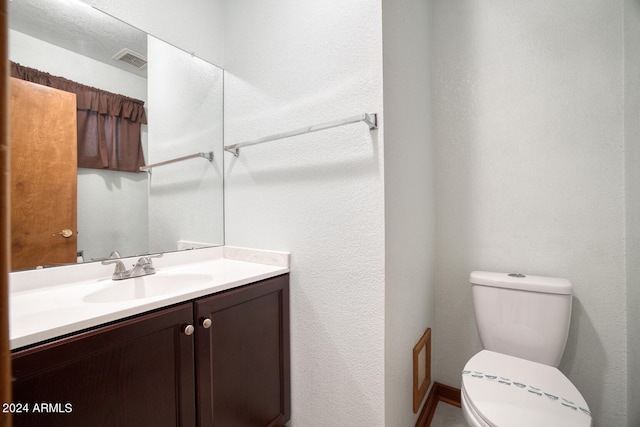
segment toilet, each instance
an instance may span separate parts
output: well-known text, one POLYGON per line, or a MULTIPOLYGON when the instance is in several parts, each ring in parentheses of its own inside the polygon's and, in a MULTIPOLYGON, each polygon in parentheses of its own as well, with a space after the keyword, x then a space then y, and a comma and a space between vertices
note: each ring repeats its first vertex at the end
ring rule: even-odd
POLYGON ((572 284, 566 279, 515 274, 474 271, 470 276, 476 322, 483 349, 467 362, 462 372, 461 403, 463 415, 468 425, 474 427, 505 427, 510 426, 527 427, 588 427, 592 425, 591 413, 585 400, 570 380, 557 369, 563 354, 568 334, 571 313, 572 295, 572 284))

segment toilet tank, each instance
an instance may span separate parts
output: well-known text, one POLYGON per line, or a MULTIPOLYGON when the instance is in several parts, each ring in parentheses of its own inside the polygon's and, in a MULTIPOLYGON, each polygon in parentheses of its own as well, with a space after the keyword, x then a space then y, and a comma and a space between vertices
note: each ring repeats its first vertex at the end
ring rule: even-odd
POLYGON ((572 299, 572 286, 568 279, 514 274, 474 271, 470 276, 474 309, 478 331, 483 348, 489 350, 557 367, 560 363, 567 339, 570 322, 572 299))

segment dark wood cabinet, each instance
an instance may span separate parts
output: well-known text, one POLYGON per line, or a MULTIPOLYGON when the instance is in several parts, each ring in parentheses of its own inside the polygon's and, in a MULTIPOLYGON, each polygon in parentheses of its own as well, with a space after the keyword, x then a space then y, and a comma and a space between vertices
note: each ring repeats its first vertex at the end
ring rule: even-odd
POLYGON ((15 352, 12 356, 13 394, 12 406, 5 408, 13 412, 13 426, 119 426, 248 426, 282 426, 290 417, 289 343, 289 313, 288 274, 100 327, 58 340, 15 352), (188 324, 194 327, 193 334, 184 333, 188 324))
POLYGON ((28 426, 168 426, 195 425, 195 393, 193 368, 194 350, 193 338, 182 333, 182 325, 191 324, 193 317, 192 304, 188 303, 138 317, 33 348, 15 353, 12 360, 13 380, 13 399, 14 409, 13 422, 15 427, 28 426))
POLYGON ((195 301, 195 313, 199 329, 196 335, 196 351, 198 355, 196 366, 198 409, 198 425, 222 427, 255 426, 282 426, 290 417, 289 338, 289 311, 288 276, 280 276, 259 285, 254 285, 195 301), (208 319, 212 321, 207 329, 202 325, 208 319))

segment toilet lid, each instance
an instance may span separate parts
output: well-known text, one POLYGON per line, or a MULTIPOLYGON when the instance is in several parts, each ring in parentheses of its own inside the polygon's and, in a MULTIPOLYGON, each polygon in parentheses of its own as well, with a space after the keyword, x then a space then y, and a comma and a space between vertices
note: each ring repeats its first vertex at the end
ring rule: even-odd
POLYGON ((550 427, 591 426, 591 415, 587 404, 575 386, 556 368, 538 363, 486 350, 482 350, 468 361, 463 371, 462 380, 463 391, 476 413, 488 424, 495 427, 514 426, 550 427))

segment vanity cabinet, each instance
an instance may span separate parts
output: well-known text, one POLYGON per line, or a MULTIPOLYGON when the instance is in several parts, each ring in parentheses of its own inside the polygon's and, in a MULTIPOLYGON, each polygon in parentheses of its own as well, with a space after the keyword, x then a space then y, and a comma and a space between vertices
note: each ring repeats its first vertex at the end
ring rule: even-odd
POLYGON ((12 411, 14 427, 29 426, 216 426, 282 426, 290 417, 289 344, 289 275, 280 276, 106 325, 12 353, 13 395, 11 406, 5 409, 12 411))
POLYGON ((13 426, 146 426, 183 426, 194 425, 195 413, 195 383, 193 373, 194 348, 193 339, 181 332, 182 325, 190 324, 193 318, 192 304, 188 303, 116 323, 15 353, 12 360, 13 382, 13 426))
POLYGON ((290 417, 289 338, 289 315, 288 274, 265 281, 260 285, 241 288, 199 300, 194 303, 198 329, 195 339, 197 357, 196 374, 199 426, 233 427, 244 426, 282 426, 290 417), (211 321, 208 329, 202 325, 211 321))

